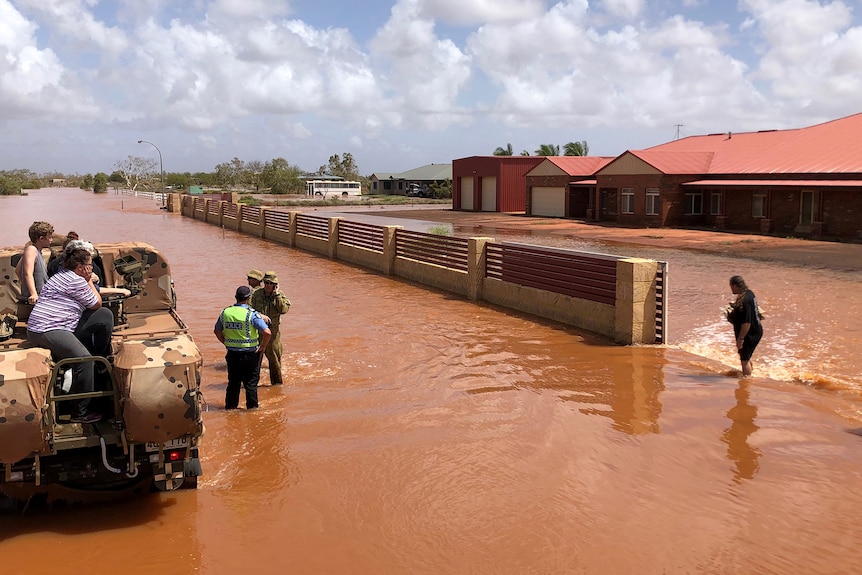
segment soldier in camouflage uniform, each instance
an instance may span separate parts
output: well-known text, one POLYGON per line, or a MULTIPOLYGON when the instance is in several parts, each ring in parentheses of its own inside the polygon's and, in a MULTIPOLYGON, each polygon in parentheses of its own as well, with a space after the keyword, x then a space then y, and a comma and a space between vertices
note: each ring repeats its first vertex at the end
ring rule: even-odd
POLYGON ((253 292, 260 288, 262 280, 264 275, 262 271, 255 269, 253 269, 248 272, 247 277, 247 281, 253 292))
POLYGON ((278 279, 274 271, 267 271, 263 277, 263 289, 258 289, 252 295, 250 306, 268 319, 272 336, 265 352, 268 362, 271 385, 283 385, 281 367, 282 346, 280 339, 280 316, 287 313, 290 306, 290 301, 278 288, 278 279))

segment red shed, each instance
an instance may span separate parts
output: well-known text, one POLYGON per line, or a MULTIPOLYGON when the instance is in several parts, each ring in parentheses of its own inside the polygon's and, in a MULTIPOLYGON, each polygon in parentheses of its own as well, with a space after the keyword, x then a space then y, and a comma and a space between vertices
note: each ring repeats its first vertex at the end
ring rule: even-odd
POLYGON ((453 160, 452 165, 453 209, 466 211, 513 212, 524 212, 526 208, 526 183, 525 174, 545 159, 544 157, 528 156, 474 156, 453 160))

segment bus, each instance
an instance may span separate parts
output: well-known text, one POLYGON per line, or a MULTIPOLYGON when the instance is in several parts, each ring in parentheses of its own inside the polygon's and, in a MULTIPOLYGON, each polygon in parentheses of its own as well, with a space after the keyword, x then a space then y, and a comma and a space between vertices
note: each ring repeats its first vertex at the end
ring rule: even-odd
POLYGON ((306 195, 313 196, 322 196, 326 197, 331 195, 342 196, 360 196, 362 192, 361 187, 361 183, 356 181, 332 180, 308 180, 306 183, 306 195))

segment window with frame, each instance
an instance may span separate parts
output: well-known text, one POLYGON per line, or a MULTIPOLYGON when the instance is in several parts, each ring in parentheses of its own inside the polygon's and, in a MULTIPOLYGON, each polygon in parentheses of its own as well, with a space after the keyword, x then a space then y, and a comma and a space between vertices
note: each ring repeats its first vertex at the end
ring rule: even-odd
POLYGON ((722 205, 722 192, 719 191, 715 191, 710 193, 710 215, 721 215, 722 213, 721 209, 722 205))
POLYGON ((767 217, 766 210, 766 192, 754 192, 752 202, 752 217, 757 218, 763 218, 767 217))
POLYGON ((703 212, 702 202, 703 198, 702 192, 689 192, 685 194, 685 215, 701 215, 703 212))
POLYGON ((634 214, 634 192, 632 188, 622 188, 621 195, 621 213, 626 214, 634 214))
POLYGON ((654 188, 646 190, 646 215, 659 215, 660 211, 659 210, 660 203, 659 200, 659 190, 654 188))

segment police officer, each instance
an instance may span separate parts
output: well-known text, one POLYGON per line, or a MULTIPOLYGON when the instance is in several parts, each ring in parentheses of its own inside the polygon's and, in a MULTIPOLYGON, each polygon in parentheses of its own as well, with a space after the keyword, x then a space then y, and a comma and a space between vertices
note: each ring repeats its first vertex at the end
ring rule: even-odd
POLYGON ((271 332, 260 314, 248 307, 252 289, 248 286, 239 286, 235 294, 236 303, 222 311, 215 325, 214 334, 227 348, 226 358, 228 374, 228 382, 225 398, 225 409, 234 409, 238 407, 241 385, 245 388, 246 404, 247 409, 254 409, 258 407, 258 396, 257 392, 262 356, 270 341, 271 332))
POLYGON ((275 271, 267 271, 263 277, 263 288, 255 291, 251 299, 251 308, 263 314, 265 319, 269 321, 272 336, 265 352, 268 362, 271 385, 283 385, 281 366, 282 347, 280 339, 280 316, 288 312, 290 306, 290 302, 283 292, 278 289, 278 279, 275 271))

